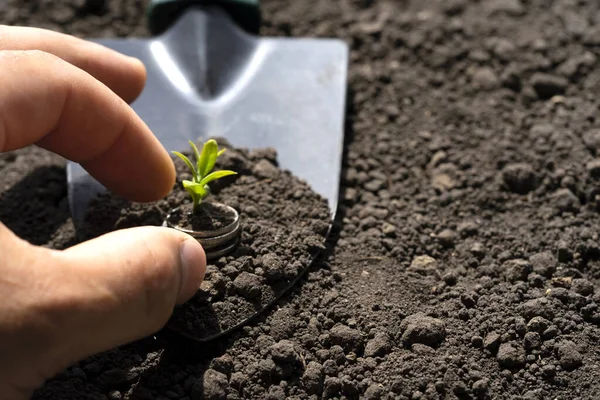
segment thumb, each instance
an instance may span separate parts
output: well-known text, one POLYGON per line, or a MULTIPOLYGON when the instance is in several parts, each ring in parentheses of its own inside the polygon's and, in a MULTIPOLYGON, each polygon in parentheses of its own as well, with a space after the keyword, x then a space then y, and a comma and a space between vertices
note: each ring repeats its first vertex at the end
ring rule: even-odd
MULTIPOLYGON (((90 355, 119 346, 156 332, 164 326, 176 305, 187 301, 198 289, 204 276, 206 260, 202 247, 191 237, 168 228, 144 227, 116 231, 62 251, 51 250, 31 245, 17 238, 0 224, 0 271, 3 275, 0 281, 0 292, 7 294, 8 302, 0 303, 0 321, 0 337, 14 356, 2 361, 15 364, 22 362, 37 366, 39 376, 45 379, 73 363, 90 355)), ((19 371, 19 365, 13 365, 13 372, 19 371)), ((26 387, 28 379, 22 380, 17 377, 26 387)))
POLYGON ((172 313, 174 306, 190 299, 198 289, 204 276, 206 265, 205 253, 200 244, 189 236, 167 228, 151 227, 141 227, 117 231, 78 245, 58 254, 56 260, 62 276, 70 276, 63 285, 65 293, 62 306, 69 309, 71 334, 74 343, 80 342, 77 348, 86 349, 88 354, 117 346, 156 332, 163 327, 172 313))

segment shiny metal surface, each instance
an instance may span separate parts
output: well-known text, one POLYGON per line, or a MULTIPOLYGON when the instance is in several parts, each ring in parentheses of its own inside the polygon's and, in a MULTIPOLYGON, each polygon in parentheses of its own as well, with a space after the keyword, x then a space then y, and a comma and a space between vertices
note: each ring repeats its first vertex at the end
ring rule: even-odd
MULTIPOLYGON (((347 44, 339 40, 327 39, 254 37, 241 30, 219 9, 190 8, 168 32, 156 38, 95 40, 102 44, 142 60, 148 69, 148 83, 140 97, 132 106, 168 150, 186 150, 188 141, 217 135, 226 138, 235 146, 252 148, 273 146, 278 152, 280 165, 306 181, 329 202, 333 217, 337 207, 343 142, 348 54, 347 44)), ((77 164, 69 163, 67 167, 70 207, 76 227, 81 226, 90 200, 105 189, 77 164)))

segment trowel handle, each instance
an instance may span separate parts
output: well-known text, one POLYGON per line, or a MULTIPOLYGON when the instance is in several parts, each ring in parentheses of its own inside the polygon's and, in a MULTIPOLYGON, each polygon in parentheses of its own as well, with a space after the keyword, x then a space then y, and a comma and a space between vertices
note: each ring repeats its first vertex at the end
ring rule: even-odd
POLYGON ((153 34, 161 34, 190 6, 198 5, 222 7, 241 28, 253 34, 258 34, 261 21, 261 15, 260 11, 259 0, 151 0, 148 7, 147 13, 149 30, 153 34))

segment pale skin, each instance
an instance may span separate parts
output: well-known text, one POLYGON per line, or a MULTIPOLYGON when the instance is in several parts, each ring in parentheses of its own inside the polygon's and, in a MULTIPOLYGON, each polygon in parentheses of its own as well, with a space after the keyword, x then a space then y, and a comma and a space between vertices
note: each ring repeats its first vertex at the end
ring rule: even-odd
MULTIPOLYGON (((5 400, 27 400, 40 385, 71 364, 86 357, 154 333, 162 328, 172 313, 174 306, 190 299, 202 282, 206 265, 205 253, 200 245, 189 236, 167 228, 141 227, 117 231, 61 251, 34 246, 16 236, 0 222, 0 373, 0 395, 5 400)), ((87 171, 112 191, 133 201, 145 202, 157 200, 167 195, 175 183, 175 170, 170 156, 129 104, 139 96, 145 84, 146 72, 141 62, 95 44, 55 32, 30 28, 0 26, 0 152, 8 152, 34 144, 82 164, 87 171)))

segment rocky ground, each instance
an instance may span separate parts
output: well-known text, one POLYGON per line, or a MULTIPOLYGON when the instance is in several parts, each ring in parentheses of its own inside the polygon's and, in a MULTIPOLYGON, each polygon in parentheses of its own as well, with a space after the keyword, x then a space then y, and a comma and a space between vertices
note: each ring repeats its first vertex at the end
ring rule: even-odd
MULTIPOLYGON (((342 37, 351 47, 343 200, 327 253, 295 288, 257 322, 210 346, 195 346, 167 333, 85 360, 56 377, 36 394, 36 399, 254 399, 265 398, 466 399, 592 399, 600 397, 600 355, 596 347, 600 338, 600 247, 597 227, 600 219, 600 122, 597 118, 600 88, 600 3, 588 0, 379 0, 311 2, 264 0, 264 34, 342 37)), ((0 219, 30 241, 55 247, 68 246, 74 238, 68 217, 62 160, 31 149, 1 157, 0 219), (27 229, 15 222, 16 213, 31 215, 27 229), (32 195, 30 189, 40 182, 50 182, 32 195)), ((41 26, 83 36, 145 35, 143 1, 70 1, 9 0, 0 5, 0 22, 41 26)))

